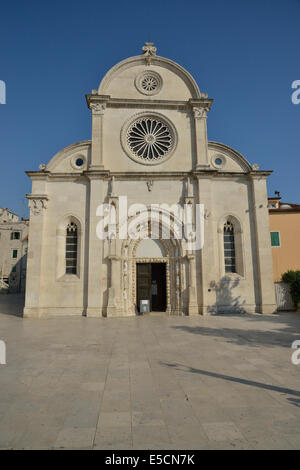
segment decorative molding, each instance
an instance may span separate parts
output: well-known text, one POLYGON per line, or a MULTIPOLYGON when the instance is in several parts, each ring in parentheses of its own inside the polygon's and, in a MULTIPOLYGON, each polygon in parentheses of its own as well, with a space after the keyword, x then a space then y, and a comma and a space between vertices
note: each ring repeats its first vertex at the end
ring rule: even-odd
MULTIPOLYGON (((142 239, 136 240, 124 240, 121 250, 122 266, 122 271, 121 275, 122 285, 121 291, 123 292, 123 308, 129 314, 135 314, 136 300, 136 265, 139 263, 166 263, 166 288, 167 300, 166 313, 169 314, 173 313, 182 314, 182 306, 184 293, 185 277, 184 267, 180 260, 182 255, 181 240, 171 240, 158 237, 157 241, 161 244, 165 256, 157 258, 137 258, 136 255, 138 246, 142 239)), ((157 228, 159 231, 163 232, 162 224, 159 220, 157 228)), ((150 228, 148 227, 144 233, 150 237, 150 228)))
POLYGON ((39 215, 42 211, 42 210, 47 208, 48 196, 46 195, 31 195, 27 194, 26 197, 28 199, 29 203, 28 205, 31 210, 32 215, 39 215))
POLYGON ((207 112, 209 111, 209 107, 205 106, 207 107, 194 107, 192 108, 194 117, 195 119, 199 119, 206 118, 207 116, 207 112))
POLYGON ((93 115, 103 115, 105 111, 106 107, 106 103, 93 102, 89 104, 89 108, 91 109, 93 115))

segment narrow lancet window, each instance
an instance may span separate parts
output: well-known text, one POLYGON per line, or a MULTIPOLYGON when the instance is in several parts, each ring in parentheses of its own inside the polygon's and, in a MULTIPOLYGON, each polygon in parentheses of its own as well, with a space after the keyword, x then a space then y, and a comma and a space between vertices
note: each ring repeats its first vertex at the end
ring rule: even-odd
POLYGON ((77 225, 72 222, 68 224, 66 232, 66 274, 77 274, 77 262, 78 242, 78 234, 77 225))
POLYGON ((233 225, 230 221, 226 221, 224 225, 224 256, 225 268, 225 272, 230 272, 235 273, 236 271, 236 255, 235 250, 234 229, 233 225))

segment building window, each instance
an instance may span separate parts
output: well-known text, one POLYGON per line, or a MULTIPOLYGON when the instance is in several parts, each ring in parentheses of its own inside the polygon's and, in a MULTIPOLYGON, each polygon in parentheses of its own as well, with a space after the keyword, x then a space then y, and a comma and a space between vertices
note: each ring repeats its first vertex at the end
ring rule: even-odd
POLYGON ((161 159, 169 152, 172 147, 173 139, 171 129, 163 122, 158 119, 145 117, 134 122, 129 129, 127 135, 127 139, 128 145, 132 153, 138 158, 150 161, 161 159))
POLYGON ((14 259, 17 258, 18 252, 18 250, 13 250, 12 255, 12 256, 14 259))
POLYGON ((78 234, 77 225, 73 222, 68 224, 66 232, 66 274, 77 274, 77 261, 78 241, 78 234))
POLYGON ((280 233, 277 231, 273 231, 275 232, 270 232, 271 240, 271 246, 274 247, 280 247, 280 233))
POLYGON ((12 272, 16 272, 16 266, 17 265, 13 266, 12 271, 12 272))
POLYGON ((234 229, 233 225, 230 221, 226 221, 224 225, 224 256, 225 268, 225 272, 229 272, 236 273, 236 259, 235 250, 234 229))
POLYGON ((19 240, 20 238, 20 232, 11 232, 11 236, 10 239, 13 240, 19 240))

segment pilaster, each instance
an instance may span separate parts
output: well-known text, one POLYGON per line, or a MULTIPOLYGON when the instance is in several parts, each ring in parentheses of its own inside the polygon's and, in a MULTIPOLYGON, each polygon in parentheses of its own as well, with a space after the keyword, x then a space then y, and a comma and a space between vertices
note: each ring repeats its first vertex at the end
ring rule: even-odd
POLYGON ((268 314, 276 312, 277 309, 275 295, 275 290, 273 278, 273 269, 269 222, 269 214, 267 206, 267 198, 266 177, 264 177, 260 174, 256 175, 252 174, 250 178, 252 182, 252 187, 253 207, 256 242, 256 257, 258 277, 260 305, 256 306, 259 312, 268 314))
POLYGON ((206 119, 211 106, 212 100, 207 98, 207 94, 202 94, 201 99, 195 100, 190 100, 190 104, 192 111, 194 120, 195 136, 195 141, 196 165, 196 169, 209 168, 208 151, 207 126, 206 119))
POLYGON ((26 196, 29 201, 30 213, 30 219, 28 239, 27 267, 26 278, 26 288, 25 307, 23 313, 24 317, 37 317, 41 316, 41 308, 43 285, 43 250, 45 246, 44 241, 44 235, 45 217, 47 206, 48 196, 44 194, 28 194, 26 196))
POLYGON ((104 115, 106 108, 106 104, 110 97, 109 96, 91 95, 87 95, 87 99, 88 105, 92 113, 92 134, 91 155, 90 170, 99 170, 103 169, 103 123, 104 115))
POLYGON ((89 198, 89 223, 87 252, 86 250, 88 260, 87 275, 84 288, 87 290, 87 301, 86 316, 102 316, 102 300, 103 296, 102 275, 102 262, 103 252, 102 247, 103 241, 97 238, 96 230, 99 219, 96 215, 97 206, 103 202, 103 181, 99 175, 95 175, 89 174, 88 177, 90 181, 89 198))
POLYGON ((199 283, 199 290, 201 293, 200 308, 200 312, 202 315, 213 312, 216 307, 216 298, 215 293, 211 288, 211 283, 217 279, 216 259, 215 258, 217 250, 215 228, 213 222, 212 178, 208 176, 203 176, 197 175, 198 179, 198 202, 204 205, 204 241, 202 249, 197 252, 199 264, 199 269, 197 278, 199 283))

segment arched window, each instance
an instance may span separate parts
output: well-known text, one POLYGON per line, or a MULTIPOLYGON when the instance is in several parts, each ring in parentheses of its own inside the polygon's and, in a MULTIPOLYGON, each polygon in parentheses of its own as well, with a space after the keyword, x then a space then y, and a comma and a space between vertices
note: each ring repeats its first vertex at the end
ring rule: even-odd
POLYGON ((65 253, 66 263, 66 274, 77 274, 77 267, 78 245, 78 231, 77 226, 74 222, 70 222, 67 226, 66 233, 66 249, 65 253))
POLYGON ((225 272, 229 272, 236 273, 236 258, 235 241, 234 228, 232 223, 228 220, 227 220, 224 225, 224 254, 225 272))

